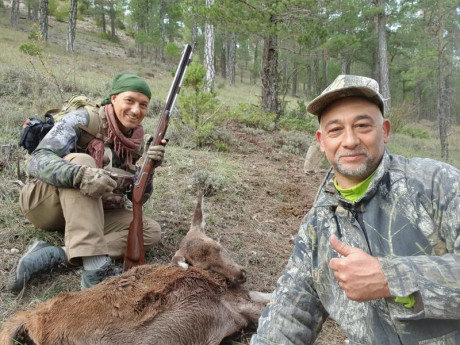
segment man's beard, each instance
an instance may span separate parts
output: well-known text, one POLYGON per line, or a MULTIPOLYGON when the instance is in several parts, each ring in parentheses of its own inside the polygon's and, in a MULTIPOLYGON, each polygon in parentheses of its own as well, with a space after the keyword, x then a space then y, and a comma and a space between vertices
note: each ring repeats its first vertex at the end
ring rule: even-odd
POLYGON ((354 177, 367 177, 372 173, 373 169, 373 162, 369 157, 369 153, 367 149, 359 149, 361 150, 346 152, 338 152, 335 156, 336 168, 339 173, 345 176, 354 177), (359 166, 354 168, 348 168, 344 165, 340 163, 340 158, 344 156, 353 155, 357 155, 355 154, 360 154, 366 157, 366 161, 359 166))

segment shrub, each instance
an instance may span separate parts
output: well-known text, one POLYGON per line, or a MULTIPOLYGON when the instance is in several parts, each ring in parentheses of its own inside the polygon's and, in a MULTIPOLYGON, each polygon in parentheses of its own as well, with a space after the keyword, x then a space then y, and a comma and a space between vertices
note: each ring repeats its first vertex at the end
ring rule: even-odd
POLYGON ((429 139, 430 137, 428 131, 412 127, 408 126, 403 126, 401 130, 400 129, 400 133, 408 135, 414 138, 429 139))
POLYGON ((229 147, 228 144, 222 141, 217 139, 213 143, 215 147, 218 151, 227 152, 229 151, 229 147))
POLYGON ((42 52, 42 48, 39 46, 31 42, 27 42, 20 45, 19 50, 24 53, 31 56, 41 56, 42 52))
POLYGON ((107 40, 114 43, 120 43, 120 38, 118 36, 114 36, 114 38, 111 34, 102 32, 98 34, 99 37, 103 39, 107 40))
POLYGON ((29 40, 36 41, 40 41, 42 40, 42 36, 37 26, 34 26, 33 30, 30 31, 28 37, 29 40))
POLYGON ((408 119, 410 119, 412 114, 412 106, 406 103, 402 103, 392 107, 391 111, 384 116, 389 119, 391 123, 392 130, 397 133, 401 132, 408 122, 408 119))
POLYGON ((279 121, 279 125, 286 130, 305 131, 311 134, 315 133, 318 128, 318 121, 316 116, 310 115, 304 115, 302 118, 298 117, 286 116, 282 117, 279 121))
POLYGON ((172 43, 167 43, 164 48, 164 55, 167 60, 176 60, 180 57, 181 53, 180 49, 176 44, 172 43))
POLYGON ((212 143, 212 137, 214 126, 215 116, 218 103, 215 94, 204 90, 206 70, 203 65, 193 62, 189 67, 183 82, 183 93, 179 100, 181 108, 180 114, 183 125, 190 126, 193 130, 193 138, 196 146, 200 147, 212 143))
POLYGON ((55 17, 56 20, 60 22, 67 22, 69 19, 69 13, 70 1, 53 0, 49 0, 49 14, 55 17))
POLYGON ((315 133, 318 127, 318 121, 316 116, 310 115, 307 113, 306 106, 304 101, 298 100, 296 108, 290 111, 285 115, 281 117, 278 123, 280 127, 287 130, 304 131, 312 134, 315 133))
POLYGON ((290 131, 280 130, 276 136, 274 137, 274 141, 273 146, 278 147, 282 149, 287 152, 295 154, 302 155, 306 153, 310 144, 314 138, 302 132, 294 131, 290 131))
POLYGON ((264 112, 260 107, 248 104, 239 104, 235 109, 227 114, 227 117, 245 125, 249 127, 260 129, 267 131, 273 130, 275 126, 274 120, 275 118, 275 114, 264 112))

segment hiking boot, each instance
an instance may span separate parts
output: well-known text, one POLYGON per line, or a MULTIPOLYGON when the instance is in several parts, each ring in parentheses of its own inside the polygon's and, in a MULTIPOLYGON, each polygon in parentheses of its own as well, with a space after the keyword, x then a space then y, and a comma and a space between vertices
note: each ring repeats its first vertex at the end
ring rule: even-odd
POLYGON ((21 290, 29 280, 40 273, 50 271, 66 261, 66 254, 62 248, 53 246, 43 241, 36 240, 29 248, 27 252, 22 256, 15 266, 10 274, 7 289, 16 292, 21 290))
POLYGON ((123 271, 123 270, 114 266, 111 261, 107 261, 101 268, 94 270, 83 270, 82 274, 81 285, 81 289, 87 289, 92 287, 96 285, 104 280, 109 277, 116 276, 120 275, 123 271))

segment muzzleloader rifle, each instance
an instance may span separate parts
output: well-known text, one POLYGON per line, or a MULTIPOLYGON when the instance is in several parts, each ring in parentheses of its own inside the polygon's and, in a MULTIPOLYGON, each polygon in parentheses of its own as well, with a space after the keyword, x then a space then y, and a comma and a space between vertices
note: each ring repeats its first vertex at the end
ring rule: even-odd
MULTIPOLYGON (((153 176, 155 168, 153 161, 144 155, 144 160, 136 179, 132 186, 133 219, 130 225, 128 234, 126 250, 124 258, 124 272, 132 267, 145 264, 145 259, 143 229, 142 202, 146 187, 148 183, 153 176)), ((192 48, 188 43, 185 47, 164 107, 155 134, 147 142, 147 146, 152 146, 161 145, 168 127, 169 119, 184 78, 186 70, 191 60, 192 54, 192 48)))

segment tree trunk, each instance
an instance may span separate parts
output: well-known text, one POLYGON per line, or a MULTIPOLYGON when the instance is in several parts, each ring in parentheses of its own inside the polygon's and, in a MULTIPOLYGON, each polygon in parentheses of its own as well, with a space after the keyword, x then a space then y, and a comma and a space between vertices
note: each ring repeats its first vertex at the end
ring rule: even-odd
MULTIPOLYGON (((319 79, 319 60, 317 56, 318 55, 315 55, 313 63, 314 65, 314 80, 313 78, 314 84, 314 90, 315 96, 319 95, 321 93, 319 79)), ((318 45, 318 37, 315 37, 314 45, 315 49, 315 51, 318 45)))
POLYGON ((163 62, 165 61, 164 56, 164 48, 166 43, 165 32, 165 0, 161 0, 160 5, 159 15, 160 35, 161 41, 159 49, 159 59, 162 63, 163 62))
POLYGON ((380 76, 380 90, 382 95, 384 99, 384 112, 387 113, 391 111, 391 99, 389 81, 389 74, 387 56, 386 29, 385 1, 386 0, 378 0, 378 6, 381 12, 378 15, 378 32, 379 54, 380 76))
POLYGON ((282 59, 282 78, 283 82, 287 80, 288 78, 288 66, 287 57, 285 54, 282 59))
MULTIPOLYGON (((298 78, 298 69, 297 60, 295 54, 297 54, 296 49, 296 43, 294 40, 292 50, 293 48, 294 55, 292 58, 292 71, 291 90, 291 94, 292 98, 297 96, 298 78)), ((300 50, 299 48, 299 52, 300 54, 300 50)))
MULTIPOLYGON (((280 112, 279 114, 280 108, 278 96, 279 91, 278 88, 278 70, 277 72, 278 64, 277 37, 275 34, 270 34, 264 38, 264 49, 262 61, 262 106, 266 111, 277 114, 275 121, 279 118, 280 112)), ((276 25, 273 18, 271 18, 272 25, 276 25)))
POLYGON ((349 56, 349 54, 342 54, 341 59, 341 74, 350 74, 351 72, 351 59, 349 56))
POLYGON ((298 68, 296 59, 294 57, 293 66, 292 78, 291 95, 292 97, 296 97, 297 95, 298 77, 298 68))
POLYGON ((115 39, 116 37, 116 18, 114 6, 114 0, 110 0, 110 17, 111 31, 111 35, 112 39, 115 39))
MULTIPOLYGON (((228 47, 227 40, 223 38, 222 42, 220 63, 221 75, 222 78, 225 79, 227 78, 227 69, 228 69, 227 65, 228 47)), ((226 34, 223 35, 226 37, 226 34)))
POLYGON ((19 12, 20 0, 12 0, 11 17, 11 27, 16 30, 18 29, 19 21, 19 12))
POLYGON ((101 25, 102 33, 106 34, 107 33, 106 24, 105 9, 104 4, 104 0, 100 0, 100 5, 101 21, 101 25))
POLYGON ((323 90, 327 87, 328 83, 327 82, 327 54, 326 50, 323 50, 322 57, 322 90, 323 90))
POLYGON ((422 90, 422 83, 418 81, 414 89, 414 99, 413 103, 414 113, 414 119, 417 123, 421 118, 421 110, 422 90))
POLYGON ((192 47, 195 47, 196 41, 197 43, 198 29, 198 25, 195 23, 193 23, 192 30, 191 41, 192 47))
POLYGON ((449 157, 448 140, 447 132, 449 124, 450 112, 448 86, 448 78, 445 74, 446 64, 445 52, 446 44, 444 41, 445 30, 442 9, 442 5, 438 5, 440 14, 439 18, 438 39, 438 77, 437 108, 439 129, 441 149, 441 158, 445 161, 447 161, 449 157))
POLYGON ((42 39, 46 42, 48 38, 48 21, 49 5, 49 1, 47 0, 40 0, 39 21, 39 26, 40 32, 42 39))
MULTIPOLYGON (((206 90, 211 92, 214 88, 215 80, 215 68, 214 63, 215 59, 214 44, 214 28, 212 24, 206 23, 205 26, 205 41, 204 56, 206 71, 206 90)), ((214 0, 206 0, 206 7, 210 7, 214 4, 214 0)))
POLYGON ((378 49, 374 49, 372 53, 372 72, 371 70, 372 78, 375 80, 380 84, 380 66, 378 56, 378 49))
MULTIPOLYGON (((27 0, 28 18, 30 20, 36 22, 38 21, 38 0, 29 0, 28 2, 27 0)), ((0 7, 2 7, 1 2, 0 3, 0 7)))
POLYGON ((76 32, 77 12, 77 6, 78 0, 71 0, 70 7, 69 18, 69 22, 67 39, 67 43, 66 48, 67 52, 73 52, 74 50, 74 44, 76 32))
POLYGON ((309 100, 313 98, 312 95, 312 70, 311 65, 309 62, 307 65, 307 81, 306 96, 307 100, 309 100))
POLYGON ((39 18, 39 2, 38 0, 34 0, 32 6, 32 18, 33 22, 38 22, 39 18))
POLYGON ((258 65, 259 53, 259 39, 256 38, 255 41, 254 50, 253 65, 251 73, 251 78, 250 82, 251 84, 255 84, 259 73, 258 65))
POLYGON ((228 77, 229 85, 235 85, 235 81, 236 61, 236 54, 237 34, 234 32, 232 32, 229 46, 228 63, 228 77))

